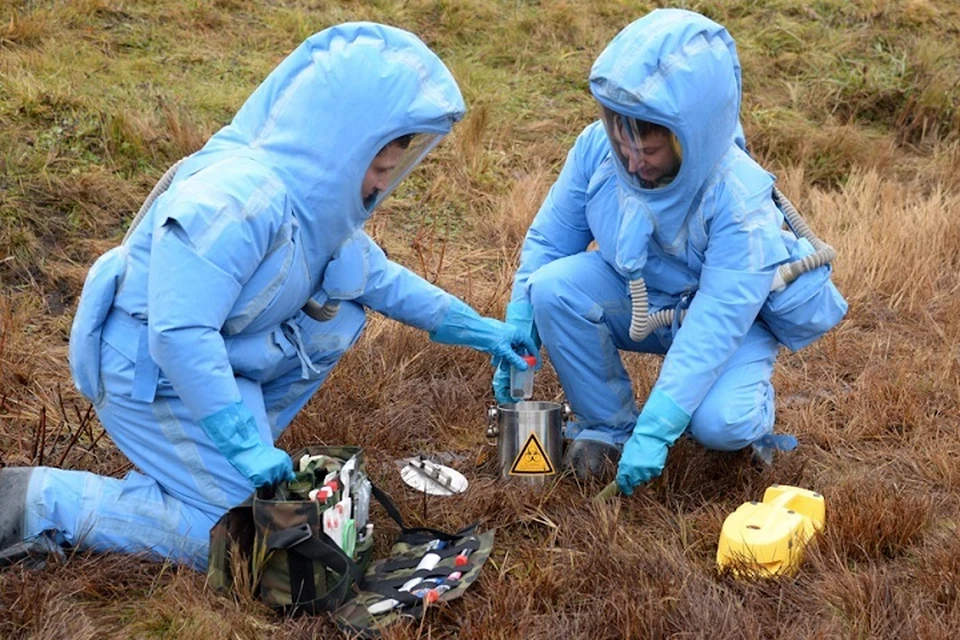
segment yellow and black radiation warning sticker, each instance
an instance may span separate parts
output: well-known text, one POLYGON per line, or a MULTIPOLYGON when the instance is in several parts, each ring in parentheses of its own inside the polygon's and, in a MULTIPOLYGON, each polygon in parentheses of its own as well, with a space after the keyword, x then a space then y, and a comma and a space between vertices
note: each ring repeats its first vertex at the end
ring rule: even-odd
POLYGON ((516 458, 509 472, 510 475, 550 475, 555 474, 555 469, 549 457, 546 453, 536 433, 531 433, 516 458))

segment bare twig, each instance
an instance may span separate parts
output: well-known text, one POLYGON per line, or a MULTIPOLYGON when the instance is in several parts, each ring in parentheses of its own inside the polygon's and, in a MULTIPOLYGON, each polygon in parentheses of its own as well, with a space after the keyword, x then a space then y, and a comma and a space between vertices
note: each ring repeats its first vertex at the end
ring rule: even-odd
MULTIPOLYGON (((71 450, 75 445, 82 431, 81 424, 74 432, 71 437, 59 460, 57 466, 61 468, 67 456, 71 450)), ((69 426, 67 426, 68 432, 69 430, 69 426)))
POLYGON ((46 416, 45 405, 40 408, 40 417, 37 432, 35 432, 34 444, 31 459, 36 460, 39 466, 43 466, 43 460, 45 447, 46 431, 46 416))

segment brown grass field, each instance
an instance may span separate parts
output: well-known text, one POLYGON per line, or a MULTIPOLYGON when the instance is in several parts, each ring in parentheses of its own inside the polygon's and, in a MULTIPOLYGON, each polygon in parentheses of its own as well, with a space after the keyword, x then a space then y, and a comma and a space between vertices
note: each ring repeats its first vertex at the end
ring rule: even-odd
MULTIPOLYGON (((779 430, 797 434, 801 446, 769 468, 757 467, 746 453, 714 454, 682 439, 672 450, 664 475, 628 498, 591 503, 601 484, 582 486, 568 475, 542 488, 522 488, 499 478, 485 433, 491 371, 488 358, 470 350, 433 344, 418 331, 372 315, 367 332, 279 442, 288 451, 315 442, 366 446, 372 478, 392 494, 412 523, 454 530, 475 520, 497 529, 496 549, 476 584, 459 600, 429 608, 424 618, 388 628, 385 638, 960 638, 960 104, 960 5, 954 0, 679 0, 671 5, 695 9, 727 25, 738 43, 746 79, 742 117, 752 149, 822 238, 836 247, 835 280, 851 305, 845 321, 825 338, 796 355, 783 350, 775 374, 779 430), (714 568, 719 532, 725 516, 775 482, 806 487, 826 496, 827 525, 795 577, 742 581, 714 568), (443 455, 471 481, 467 494, 426 503, 401 482, 394 459, 417 454, 443 455)), ((493 316, 503 313, 522 237, 578 132, 597 115, 586 82, 593 59, 622 26, 662 3, 618 0, 394 0, 324 2, 309 0, 0 0, 0 464, 59 466, 121 477, 130 467, 71 385, 66 340, 86 270, 98 254, 119 242, 139 204, 164 170, 225 123, 267 72, 305 37, 333 23, 366 18, 408 28, 432 46, 454 72, 468 104, 468 116, 375 215, 370 228, 396 259, 493 316)), ((339 638, 328 617, 282 618, 244 594, 235 599, 215 595, 196 572, 125 556, 76 553, 39 571, 17 566, 0 571, 0 638, 339 638)), ((658 358, 631 354, 626 359, 641 401, 656 378, 658 358)), ((537 377, 537 399, 558 400, 563 394, 548 363, 537 377)))

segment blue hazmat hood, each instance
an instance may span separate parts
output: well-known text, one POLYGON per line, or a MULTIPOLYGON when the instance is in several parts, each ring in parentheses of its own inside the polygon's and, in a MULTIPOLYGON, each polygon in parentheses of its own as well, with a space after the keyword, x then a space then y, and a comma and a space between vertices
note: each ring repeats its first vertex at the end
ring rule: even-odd
POLYGON ((464 114, 464 102, 453 76, 438 57, 417 37, 400 29, 372 23, 346 23, 326 29, 308 38, 277 66, 245 102, 229 125, 217 132, 200 151, 189 158, 177 175, 178 180, 229 156, 246 155, 269 167, 284 183, 291 205, 311 248, 327 254, 363 224, 373 211, 362 203, 361 186, 365 172, 376 155, 387 143, 407 133, 426 133, 442 138, 464 114))
POLYGON ((743 145, 739 117, 741 93, 741 69, 733 39, 725 28, 701 15, 685 10, 666 9, 654 11, 623 29, 598 57, 590 73, 590 90, 604 108, 626 116, 662 125, 671 130, 679 141, 683 157, 679 172, 670 184, 656 189, 644 188, 620 163, 616 162, 620 186, 620 202, 624 217, 617 254, 617 266, 627 277, 636 278, 645 263, 647 241, 652 235, 668 253, 678 253, 685 244, 685 221, 696 206, 701 189, 707 184, 720 160, 733 144, 743 145))

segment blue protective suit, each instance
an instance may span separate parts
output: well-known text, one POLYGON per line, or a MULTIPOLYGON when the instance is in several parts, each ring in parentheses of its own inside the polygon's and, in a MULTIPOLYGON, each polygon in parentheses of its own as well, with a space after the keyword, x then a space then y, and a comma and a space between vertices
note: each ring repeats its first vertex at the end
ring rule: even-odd
MULTIPOLYGON (((774 179, 745 153, 739 118, 741 90, 740 66, 733 41, 725 29, 700 15, 683 10, 657 10, 624 29, 599 56, 590 75, 591 92, 601 105, 614 112, 667 127, 677 136, 683 153, 679 172, 668 185, 649 189, 616 160, 602 122, 590 123, 578 138, 526 236, 509 307, 532 304, 535 324, 578 421, 567 434, 620 447, 633 433, 639 414, 619 350, 666 354, 647 411, 657 417, 643 426, 666 446, 649 457, 665 459, 666 449, 685 429, 706 447, 728 451, 746 447, 773 430, 775 393, 770 381, 779 343, 757 316, 771 289, 776 267, 790 259, 799 246, 795 235, 781 231, 783 216, 770 197, 774 179), (662 309, 687 309, 682 325, 659 329, 638 344, 629 337, 631 306, 627 282, 638 277, 645 279, 652 313, 662 309), (596 251, 586 251, 595 240, 596 251)), ((663 460, 649 463, 659 473, 663 460)))
POLYGON ((170 187, 154 203, 127 242, 100 259, 88 276, 71 337, 71 363, 77 387, 92 400, 104 427, 137 468, 120 481, 83 472, 41 468, 32 473, 27 499, 25 534, 100 550, 147 551, 201 568, 206 566, 209 530, 219 515, 251 494, 252 482, 230 463, 200 423, 231 414, 237 406, 253 414, 261 443, 268 449, 360 335, 367 307, 425 331, 435 331, 457 299, 389 259, 362 229, 371 212, 361 199, 361 182, 377 151, 396 137, 417 131, 445 135, 463 114, 464 105, 456 83, 441 61, 416 37, 398 29, 364 22, 334 26, 307 39, 255 90, 230 123, 183 163, 170 187), (315 321, 300 311, 309 298, 341 301, 339 313, 327 322, 315 321))

